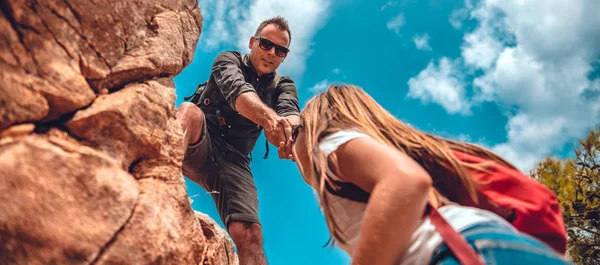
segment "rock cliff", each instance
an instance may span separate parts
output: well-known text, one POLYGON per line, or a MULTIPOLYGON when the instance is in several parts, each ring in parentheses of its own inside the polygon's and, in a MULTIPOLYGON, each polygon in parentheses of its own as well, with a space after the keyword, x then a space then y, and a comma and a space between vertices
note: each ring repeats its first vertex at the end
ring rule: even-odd
POLYGON ((202 16, 196 0, 99 1, 95 0, 5 0, 0 3, 0 264, 238 264, 232 245, 225 232, 207 216, 192 210, 180 168, 183 156, 181 127, 175 119, 175 87, 172 78, 191 62, 202 27, 202 16))

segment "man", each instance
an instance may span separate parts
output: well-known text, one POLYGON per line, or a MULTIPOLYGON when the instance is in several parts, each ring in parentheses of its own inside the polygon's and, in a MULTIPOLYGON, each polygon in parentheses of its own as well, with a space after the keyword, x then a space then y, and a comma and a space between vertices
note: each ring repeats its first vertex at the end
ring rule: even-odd
POLYGON ((291 34, 287 21, 282 16, 263 21, 249 41, 250 54, 242 56, 239 52, 229 51, 220 53, 214 61, 210 78, 197 104, 183 103, 176 113, 185 133, 184 144, 186 151, 183 163, 183 172, 185 176, 199 184, 212 193, 221 218, 238 250, 241 265, 267 264, 262 245, 262 235, 258 212, 257 192, 249 166, 250 155, 263 128, 268 141, 278 147, 280 158, 291 159, 291 126, 299 123, 299 111, 297 90, 292 80, 288 77, 280 77, 275 71, 288 55, 291 34))

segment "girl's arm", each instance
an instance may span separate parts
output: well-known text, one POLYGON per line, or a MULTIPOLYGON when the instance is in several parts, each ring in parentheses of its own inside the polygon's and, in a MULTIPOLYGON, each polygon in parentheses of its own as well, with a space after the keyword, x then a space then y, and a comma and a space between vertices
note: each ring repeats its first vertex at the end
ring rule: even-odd
POLYGON ((368 137, 363 137, 352 140, 339 147, 329 158, 330 164, 339 177, 360 187, 371 194, 366 210, 360 234, 360 239, 352 255, 352 264, 359 265, 375 265, 379 264, 394 265, 399 264, 402 257, 410 245, 411 236, 421 222, 428 199, 428 193, 432 184, 431 177, 421 166, 408 156, 394 148, 380 143, 368 137))

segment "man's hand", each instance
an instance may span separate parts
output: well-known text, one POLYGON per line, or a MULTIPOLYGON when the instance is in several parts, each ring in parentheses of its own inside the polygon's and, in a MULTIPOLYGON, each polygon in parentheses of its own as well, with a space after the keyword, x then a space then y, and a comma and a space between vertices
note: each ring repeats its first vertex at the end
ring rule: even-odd
POLYGON ((269 124, 269 128, 265 128, 265 135, 267 139, 272 145, 276 146, 279 154, 279 158, 284 159, 293 159, 292 150, 292 126, 293 124, 288 117, 275 117, 269 124))
POLYGON ((285 117, 281 117, 272 109, 266 106, 260 99, 256 93, 252 92, 240 94, 236 100, 236 108, 239 113, 264 128, 266 138, 270 143, 278 148, 279 157, 282 159, 293 159, 292 150, 292 142, 291 137, 292 125, 299 123, 300 119, 298 115, 290 115, 285 117))
POLYGON ((270 143, 278 148, 279 157, 282 159, 291 159, 291 149, 287 152, 286 147, 291 138, 291 125, 287 119, 284 117, 275 116, 272 120, 268 122, 268 127, 265 127, 265 135, 267 139, 270 143))

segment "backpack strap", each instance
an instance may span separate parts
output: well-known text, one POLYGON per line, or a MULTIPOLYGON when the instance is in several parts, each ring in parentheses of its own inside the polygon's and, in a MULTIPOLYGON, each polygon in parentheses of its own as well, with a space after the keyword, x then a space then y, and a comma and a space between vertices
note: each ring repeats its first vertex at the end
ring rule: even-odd
MULTIPOLYGON (((277 87, 281 79, 281 77, 277 71, 275 71, 275 76, 273 80, 274 88, 278 88, 277 87)), ((266 151, 264 156, 263 159, 267 159, 268 158, 269 150, 269 145, 268 140, 265 140, 266 151)))
MULTIPOLYGON (((430 203, 428 203, 425 214, 429 216, 431 222, 443 239, 445 243, 462 265, 483 265, 485 264, 479 257, 473 248, 468 243, 462 235, 456 231, 430 203)), ((368 203, 370 194, 359 187, 351 183, 332 180, 332 181, 338 188, 331 187, 327 181, 325 184, 327 191, 334 195, 357 202, 368 203)))
POLYGON ((191 100, 189 101, 195 104, 198 103, 199 100, 208 82, 209 81, 205 81, 204 83, 199 84, 193 94, 189 96, 184 97, 184 101, 186 101, 191 100))
POLYGON ((477 254, 461 234, 456 231, 430 203, 427 204, 427 209, 430 220, 443 239, 445 243, 462 265, 484 265, 485 263, 477 254))
POLYGON ((330 178, 331 182, 337 187, 332 187, 328 181, 325 182, 325 187, 327 191, 333 195, 347 199, 357 202, 364 203, 368 203, 369 198, 370 194, 361 188, 351 183, 347 182, 338 181, 330 178))

